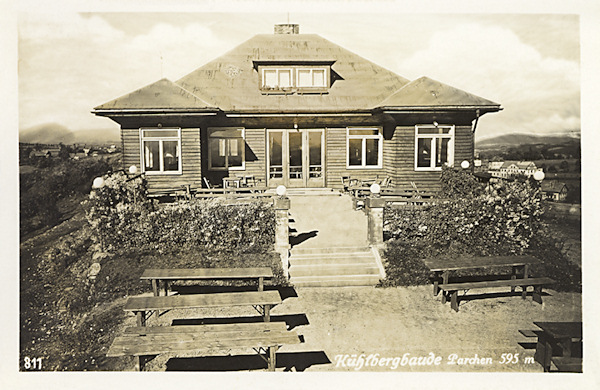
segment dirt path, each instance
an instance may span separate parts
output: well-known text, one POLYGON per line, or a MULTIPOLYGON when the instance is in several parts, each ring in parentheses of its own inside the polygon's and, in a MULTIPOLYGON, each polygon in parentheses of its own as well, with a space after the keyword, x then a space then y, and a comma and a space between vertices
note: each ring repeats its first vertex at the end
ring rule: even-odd
MULTIPOLYGON (((529 298, 525 302, 518 296, 511 296, 481 299, 462 302, 458 313, 451 310, 448 304, 442 305, 439 297, 433 297, 430 286, 395 288, 350 287, 340 288, 298 288, 296 297, 287 298, 272 310, 273 321, 284 320, 305 340, 303 344, 281 347, 278 357, 278 370, 315 371, 388 371, 503 372, 543 372, 540 365, 529 361, 535 350, 523 348, 519 343, 532 343, 519 333, 519 329, 535 329, 532 321, 581 321, 581 295, 574 293, 559 293, 549 290, 541 306, 529 298), (402 358, 406 353, 408 362, 411 357, 439 357, 439 365, 402 365, 402 358), (389 364, 381 366, 366 366, 366 359, 371 355, 378 358, 390 358, 389 364), (457 356, 456 363, 462 358, 476 358, 463 365, 451 364, 453 353, 457 356), (354 354, 357 358, 363 354, 364 365, 358 369, 351 359, 354 354), (511 354, 512 363, 501 364, 503 354, 511 354)), ((181 359, 162 354, 146 366, 153 371, 178 370, 207 371, 241 371, 262 369, 262 363, 248 351, 231 351, 232 357, 223 356, 181 359)), ((257 316, 250 308, 176 311, 151 319, 148 326, 171 325, 175 319, 185 318, 192 323, 219 318, 257 316)), ((126 319, 126 325, 134 325, 133 315, 126 319)), ((133 369, 133 362, 129 360, 129 369, 133 369)))

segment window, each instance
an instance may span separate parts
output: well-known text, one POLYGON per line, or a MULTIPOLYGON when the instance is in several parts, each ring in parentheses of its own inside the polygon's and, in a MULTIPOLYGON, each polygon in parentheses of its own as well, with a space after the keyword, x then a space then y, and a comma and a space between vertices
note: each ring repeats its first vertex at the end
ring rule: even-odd
POLYGON ((262 87, 266 89, 275 89, 288 88, 292 86, 292 68, 274 68, 272 69, 263 69, 263 82, 262 87))
POLYGON ((297 86, 301 88, 312 87, 320 87, 322 88, 326 87, 326 68, 301 68, 297 70, 297 86))
POLYGON ((147 174, 181 174, 182 170, 181 155, 181 129, 140 129, 142 149, 141 155, 143 171, 147 174))
POLYGON ((347 128, 347 168, 381 168, 382 164, 382 143, 383 137, 379 128, 347 128))
POLYGON ((245 152, 244 129, 240 128, 208 128, 209 138, 209 170, 226 170, 230 169, 237 170, 241 170, 245 169, 245 152))
POLYGON ((259 73, 261 77, 260 86, 263 91, 270 92, 277 92, 292 93, 297 92, 320 93, 327 92, 329 79, 329 66, 321 66, 291 65, 289 66, 260 66, 259 73))
POLYGON ((417 125, 416 130, 415 170, 441 170, 443 165, 447 165, 452 166, 454 157, 454 126, 417 125))

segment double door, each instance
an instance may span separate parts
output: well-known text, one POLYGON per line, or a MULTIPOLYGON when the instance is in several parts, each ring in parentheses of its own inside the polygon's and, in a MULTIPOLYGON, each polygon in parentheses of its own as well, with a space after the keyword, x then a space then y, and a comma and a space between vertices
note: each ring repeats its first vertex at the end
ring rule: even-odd
POLYGON ((324 129, 275 129, 267 131, 267 156, 268 184, 270 188, 281 184, 287 187, 324 187, 325 183, 324 170, 325 155, 324 150, 324 129))

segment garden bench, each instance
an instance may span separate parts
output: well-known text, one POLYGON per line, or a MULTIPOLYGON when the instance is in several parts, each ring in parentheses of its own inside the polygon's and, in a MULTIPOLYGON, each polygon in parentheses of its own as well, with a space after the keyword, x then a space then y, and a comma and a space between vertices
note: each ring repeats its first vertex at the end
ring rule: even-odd
POLYGON ((265 323, 244 323, 209 325, 190 325, 151 327, 131 327, 126 329, 124 334, 116 337, 107 352, 107 357, 131 356, 137 356, 136 369, 140 371, 144 369, 145 363, 154 356, 163 353, 172 353, 176 355, 185 355, 196 354, 200 356, 220 354, 224 350, 226 354, 232 349, 242 349, 251 348, 261 356, 267 363, 268 370, 275 371, 276 365, 276 352, 283 345, 300 343, 299 337, 295 331, 288 331, 284 322, 269 322, 265 323))
POLYGON ((145 312, 150 311, 156 312, 169 310, 218 307, 229 306, 242 306, 251 305, 260 313, 266 323, 270 321, 270 309, 275 305, 281 303, 281 297, 277 291, 260 291, 256 292, 224 293, 179 295, 140 297, 129 297, 123 310, 133 312, 137 317, 137 326, 145 326, 147 317, 145 312))
POLYGON ((474 282, 452 283, 438 285, 440 289, 447 292, 451 297, 451 308, 458 312, 458 290, 467 290, 479 288, 504 287, 515 287, 517 286, 522 288, 522 298, 526 299, 527 289, 528 285, 534 287, 532 298, 535 302, 542 304, 541 294, 542 286, 554 283, 554 280, 546 277, 540 278, 526 278, 512 279, 474 282))
POLYGON ((159 289, 161 280, 163 281, 165 294, 167 296, 170 281, 183 280, 239 280, 256 279, 258 286, 258 291, 263 291, 264 287, 264 280, 273 278, 273 273, 271 267, 257 267, 255 268, 207 268, 185 269, 146 269, 140 278, 142 280, 150 280, 152 286, 154 297, 160 295, 159 289))
MULTIPOLYGON (((554 283, 551 278, 529 278, 529 269, 531 265, 540 264, 539 260, 531 256, 485 256, 483 257, 457 257, 453 258, 441 257, 422 260, 425 264, 435 275, 433 281, 433 294, 437 295, 440 290, 446 291, 452 298, 451 308, 458 312, 458 290, 467 290, 475 288, 499 287, 510 286, 513 293, 516 287, 523 287, 522 298, 526 297, 526 287, 534 286, 533 300, 541 304, 541 286, 554 283), (452 271, 487 269, 499 267, 512 267, 511 279, 485 280, 487 277, 477 280, 461 283, 449 283, 449 276, 452 271)), ((442 293, 442 303, 446 302, 448 294, 442 293)))
POLYGON ((534 354, 535 361, 541 364, 545 372, 549 372, 553 362, 558 371, 573 372, 582 372, 582 365, 581 352, 583 340, 582 335, 582 322, 534 322, 541 330, 538 337, 535 355, 534 354))

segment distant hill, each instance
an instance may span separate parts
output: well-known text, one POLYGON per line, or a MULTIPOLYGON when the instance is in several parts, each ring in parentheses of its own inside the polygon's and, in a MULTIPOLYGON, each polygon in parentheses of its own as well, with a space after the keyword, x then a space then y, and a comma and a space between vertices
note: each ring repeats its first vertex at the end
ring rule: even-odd
POLYGON ((553 145, 558 145, 580 140, 580 131, 575 131, 571 133, 566 133, 563 135, 538 135, 514 133, 475 141, 475 147, 480 149, 493 148, 500 146, 538 145, 536 144, 553 145))
POLYGON ((19 141, 26 143, 55 144, 61 143, 66 144, 80 143, 91 144, 107 144, 120 142, 120 134, 118 128, 95 129, 90 129, 73 131, 57 123, 47 123, 19 131, 19 141))
POLYGON ((492 138, 475 141, 475 151, 482 159, 517 160, 537 160, 560 159, 580 159, 581 151, 580 145, 581 141, 579 131, 561 135, 551 135, 513 134, 508 134, 492 138))

